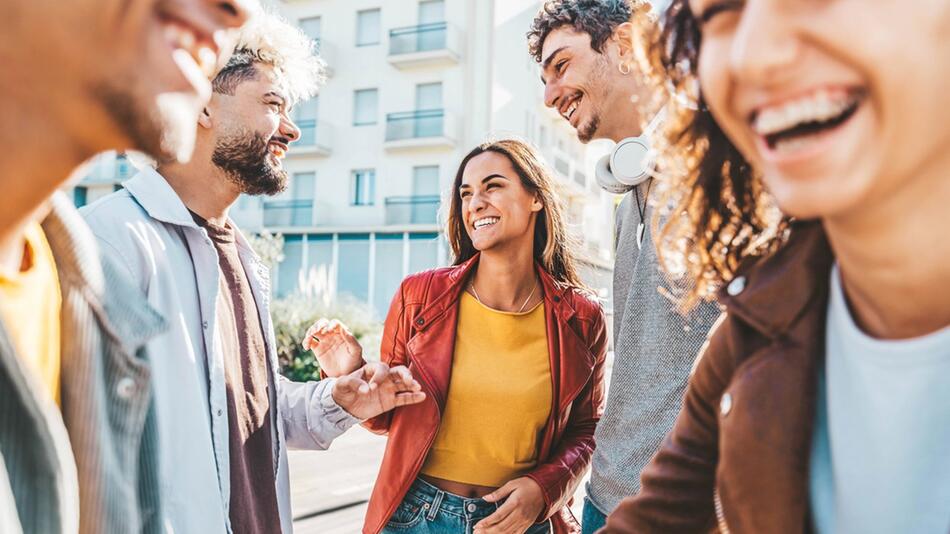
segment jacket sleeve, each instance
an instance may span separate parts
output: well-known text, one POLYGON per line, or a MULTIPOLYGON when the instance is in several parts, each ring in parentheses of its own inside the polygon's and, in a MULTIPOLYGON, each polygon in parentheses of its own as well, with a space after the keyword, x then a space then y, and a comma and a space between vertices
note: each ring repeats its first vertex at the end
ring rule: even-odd
POLYGON ((328 448, 333 440, 360 421, 348 413, 333 400, 332 391, 336 379, 330 378, 319 381, 293 382, 280 375, 277 386, 278 401, 287 446, 293 449, 324 450, 328 448))
POLYGON ((608 339, 603 311, 598 308, 586 337, 591 351, 594 357, 594 363, 590 379, 573 402, 570 415, 563 435, 551 455, 549 460, 526 475, 532 479, 541 487, 545 502, 545 508, 537 521, 542 521, 552 516, 569 503, 581 481, 590 463, 595 446, 594 437, 595 428, 604 410, 604 376, 608 339))
POLYGON ((718 463, 719 413, 720 398, 732 375, 732 352, 729 348, 732 329, 736 327, 724 314, 715 326, 690 378, 682 408, 671 431, 659 450, 641 474, 641 491, 637 496, 626 498, 608 518, 606 525, 598 534, 649 533, 677 534, 709 532, 715 525, 714 493, 716 468, 718 463))
MULTIPOLYGON (((408 365, 408 358, 406 352, 406 344, 408 340, 411 319, 408 315, 406 308, 405 294, 408 280, 403 282, 393 299, 384 326, 380 351, 380 357, 381 361, 391 367, 403 365, 408 365)), ((362 424, 367 429, 378 434, 387 434, 392 421, 393 409, 373 418, 367 420, 362 424)))

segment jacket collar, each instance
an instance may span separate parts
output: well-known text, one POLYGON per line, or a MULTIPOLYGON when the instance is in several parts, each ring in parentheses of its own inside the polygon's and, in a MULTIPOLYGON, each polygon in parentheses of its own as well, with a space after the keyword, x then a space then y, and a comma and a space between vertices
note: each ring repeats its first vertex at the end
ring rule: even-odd
POLYGON ((741 265, 732 281, 719 291, 719 301, 727 310, 769 338, 776 338, 787 332, 814 299, 824 295, 834 258, 823 228, 818 221, 792 222, 787 242, 771 255, 764 258, 752 258, 741 265))
POLYGON ((58 192, 51 200, 51 211, 41 224, 54 256, 63 293, 69 288, 74 288, 89 304, 95 313, 102 315, 103 330, 114 338, 116 342, 132 353, 146 341, 164 330, 166 326, 164 319, 142 299, 134 297, 141 294, 141 290, 130 281, 127 274, 114 264, 112 259, 100 255, 95 238, 69 199, 58 192))
POLYGON ((187 208, 174 190, 161 174, 151 167, 145 167, 132 178, 123 184, 125 188, 150 217, 162 222, 180 226, 198 228, 187 208))
MULTIPOLYGON (((430 301, 430 303, 416 320, 416 329, 423 330, 447 310, 455 305, 469 277, 481 258, 479 253, 468 260, 458 265, 451 267, 447 277, 450 282, 443 292, 430 301)), ((536 264, 536 270, 541 281, 546 306, 550 306, 561 322, 565 322, 575 315, 575 310, 573 306, 565 296, 567 289, 557 283, 554 279, 540 264, 536 264)))

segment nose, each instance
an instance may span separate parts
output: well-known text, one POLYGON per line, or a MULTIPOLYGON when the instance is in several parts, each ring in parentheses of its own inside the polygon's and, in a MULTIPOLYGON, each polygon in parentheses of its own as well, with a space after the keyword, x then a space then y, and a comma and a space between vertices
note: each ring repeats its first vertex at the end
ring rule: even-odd
POLYGON ((800 53, 800 47, 793 24, 794 18, 781 12, 780 2, 747 2, 731 45, 730 56, 730 67, 735 75, 741 80, 761 85, 773 84, 781 80, 800 53))
POLYGON ((210 15, 222 29, 238 28, 244 25, 248 20, 256 3, 254 0, 205 0, 205 9, 208 10, 210 15))
POLYGON ((544 101, 546 106, 552 108, 557 108, 562 92, 556 81, 552 80, 545 85, 544 92, 544 101))
POLYGON ((482 194, 478 191, 473 191, 469 199, 468 206, 468 210, 472 213, 477 213, 483 210, 487 205, 482 194))
POLYGON ((290 142, 294 142, 300 139, 301 135, 301 131, 297 125, 288 117, 282 117, 281 122, 279 127, 279 131, 284 137, 288 138, 290 142))

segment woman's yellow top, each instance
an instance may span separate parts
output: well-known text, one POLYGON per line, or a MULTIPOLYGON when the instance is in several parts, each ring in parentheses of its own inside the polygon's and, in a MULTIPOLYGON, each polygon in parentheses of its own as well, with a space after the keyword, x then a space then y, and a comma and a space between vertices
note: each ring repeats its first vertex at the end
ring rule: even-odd
POLYGON ((446 403, 439 431, 422 470, 423 475, 474 485, 497 487, 535 468, 538 460, 538 445, 552 409, 553 390, 543 302, 525 313, 502 312, 484 306, 466 291, 460 298, 454 357, 446 403))

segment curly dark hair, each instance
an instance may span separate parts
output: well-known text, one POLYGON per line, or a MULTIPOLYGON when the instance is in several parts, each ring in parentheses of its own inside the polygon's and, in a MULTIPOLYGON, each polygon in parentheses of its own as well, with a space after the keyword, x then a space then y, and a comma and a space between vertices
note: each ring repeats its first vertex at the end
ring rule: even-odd
POLYGON ((674 0, 663 15, 659 43, 651 57, 654 68, 666 74, 670 88, 677 97, 671 99, 663 133, 657 136, 661 163, 668 171, 663 186, 663 204, 674 207, 672 212, 681 215, 667 218, 658 245, 658 250, 667 270, 684 274, 691 283, 692 292, 684 297, 683 308, 688 309, 702 299, 710 299, 721 285, 731 279, 744 260, 772 252, 784 242, 788 226, 758 174, 721 129, 710 112, 698 86, 698 64, 702 35, 696 18, 690 9, 688 0, 674 0))
POLYGON ((542 60, 541 53, 544 42, 551 32, 563 26, 570 26, 576 31, 590 34, 592 48, 599 53, 603 51, 603 46, 620 24, 630 21, 634 10, 634 5, 642 2, 642 0, 547 0, 537 14, 527 35, 529 52, 539 64, 542 60))

